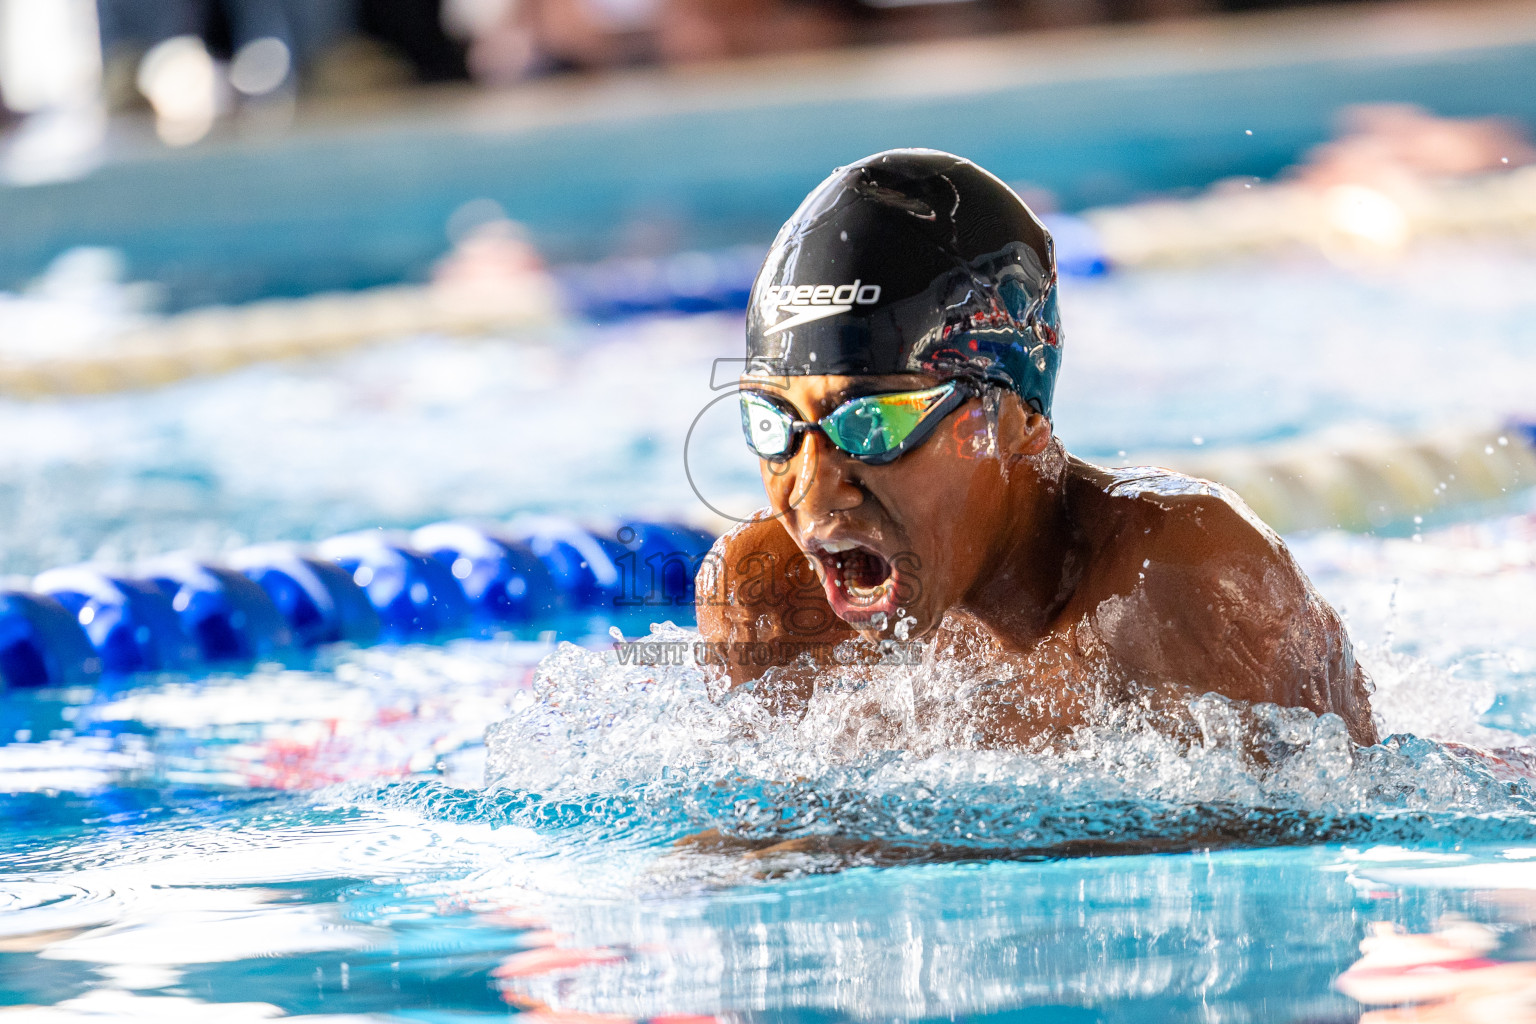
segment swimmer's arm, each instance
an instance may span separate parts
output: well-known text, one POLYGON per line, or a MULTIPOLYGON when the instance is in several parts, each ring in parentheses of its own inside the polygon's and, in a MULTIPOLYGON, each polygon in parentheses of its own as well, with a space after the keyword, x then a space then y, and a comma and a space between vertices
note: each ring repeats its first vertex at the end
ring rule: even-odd
MULTIPOLYGON (((815 571, 778 519, 760 514, 717 540, 698 573, 695 584, 697 618, 702 638, 714 649, 734 687, 759 678, 768 668, 798 665, 807 656, 812 665, 831 664, 831 649, 839 643, 857 638, 857 633, 835 616, 826 600, 815 571)), ((801 701, 808 700, 814 685, 814 668, 777 673, 801 701)))

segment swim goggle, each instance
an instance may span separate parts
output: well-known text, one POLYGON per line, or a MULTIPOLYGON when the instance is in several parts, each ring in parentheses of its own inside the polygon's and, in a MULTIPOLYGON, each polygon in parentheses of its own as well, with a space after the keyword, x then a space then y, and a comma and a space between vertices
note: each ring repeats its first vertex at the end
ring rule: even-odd
POLYGON ((806 433, 819 430, 837 449, 862 462, 875 465, 888 464, 922 443, 947 415, 970 398, 980 394, 980 389, 969 381, 955 380, 924 390, 866 395, 848 400, 814 423, 799 419, 795 411, 783 401, 757 390, 741 391, 742 426, 748 446, 763 459, 781 463, 796 454, 806 433))

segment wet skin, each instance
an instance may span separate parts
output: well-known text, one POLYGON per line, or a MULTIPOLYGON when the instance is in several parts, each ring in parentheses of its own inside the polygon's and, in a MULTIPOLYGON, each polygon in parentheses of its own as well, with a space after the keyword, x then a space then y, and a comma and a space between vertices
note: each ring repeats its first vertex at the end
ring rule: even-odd
MULTIPOLYGON (((1313 588, 1280 540, 1227 489, 1160 469, 1102 469, 1067 455, 1044 418, 1006 391, 994 405, 992 431, 983 399, 973 399, 948 416, 925 442, 886 466, 861 464, 812 430, 788 461, 760 463, 771 507, 719 540, 697 579, 699 630, 710 643, 774 643, 774 690, 789 707, 808 700, 832 646, 847 641, 875 643, 901 634, 940 645, 942 652, 1008 666, 978 712, 972 736, 984 746, 1021 747, 1081 725, 1092 701, 1120 700, 1173 709, 1191 695, 1214 693, 1236 701, 1273 703, 1340 715, 1355 743, 1375 743, 1368 682, 1338 616, 1313 588)), ((811 376, 743 379, 786 402, 810 423, 860 394, 915 390, 937 382, 922 375, 874 377, 811 376)), ((760 678, 766 665, 728 660, 733 686, 760 678)))

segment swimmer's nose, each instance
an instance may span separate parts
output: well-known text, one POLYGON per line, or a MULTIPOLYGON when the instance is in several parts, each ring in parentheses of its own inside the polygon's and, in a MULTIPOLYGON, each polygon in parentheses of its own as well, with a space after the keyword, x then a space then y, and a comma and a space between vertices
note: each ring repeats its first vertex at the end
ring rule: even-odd
POLYGON ((864 492, 854 478, 859 464, 834 447, 826 437, 818 432, 811 432, 805 439, 800 451, 790 462, 793 477, 793 503, 797 511, 815 521, 839 512, 855 509, 864 501, 864 492))

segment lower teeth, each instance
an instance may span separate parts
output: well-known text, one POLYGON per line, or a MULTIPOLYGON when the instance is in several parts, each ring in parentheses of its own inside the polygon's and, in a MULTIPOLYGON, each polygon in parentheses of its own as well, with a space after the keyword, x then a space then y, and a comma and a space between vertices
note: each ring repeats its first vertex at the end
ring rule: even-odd
POLYGON ((848 597, 862 603, 871 603, 884 597, 889 589, 891 582, 888 577, 871 584, 854 583, 849 576, 867 579, 875 575, 878 570, 885 567, 883 560, 857 558, 849 560, 839 559, 828 565, 832 586, 845 592, 848 597))

